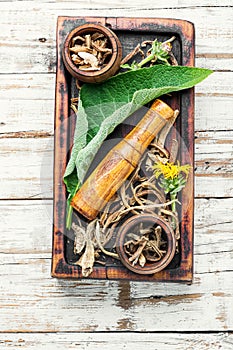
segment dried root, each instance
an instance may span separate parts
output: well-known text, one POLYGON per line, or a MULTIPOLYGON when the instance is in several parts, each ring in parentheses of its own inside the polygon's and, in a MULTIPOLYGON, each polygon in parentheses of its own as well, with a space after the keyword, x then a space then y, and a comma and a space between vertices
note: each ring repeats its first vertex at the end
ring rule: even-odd
POLYGON ((110 44, 107 39, 103 34, 97 32, 92 34, 88 34, 84 36, 77 36, 72 39, 72 45, 69 49, 72 61, 77 65, 80 70, 85 71, 97 71, 101 69, 108 63, 109 59, 112 54, 112 49, 110 44))
POLYGON ((133 266, 138 263, 142 267, 147 263, 153 263, 158 261, 162 259, 167 252, 167 241, 162 238, 162 230, 159 225, 155 228, 146 228, 145 230, 141 224, 141 227, 136 227, 133 232, 129 233, 126 238, 126 242, 124 244, 124 250, 126 254, 129 258, 129 262, 131 262, 133 266))
POLYGON ((73 229, 75 234, 75 237, 74 252, 80 254, 83 249, 85 250, 79 259, 76 264, 77 264, 82 267, 82 273, 84 277, 87 277, 92 273, 95 260, 95 252, 93 239, 94 235, 95 225, 95 221, 93 221, 88 225, 86 230, 84 230, 84 228, 78 226, 73 223, 72 226, 73 229))

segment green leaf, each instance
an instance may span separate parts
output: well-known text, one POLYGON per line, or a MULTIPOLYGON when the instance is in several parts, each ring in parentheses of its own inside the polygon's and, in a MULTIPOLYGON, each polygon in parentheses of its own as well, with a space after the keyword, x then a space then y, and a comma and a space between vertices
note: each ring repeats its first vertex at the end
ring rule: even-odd
POLYGON ((64 177, 64 181, 67 187, 68 192, 71 192, 70 188, 71 188, 76 185, 72 184, 75 180, 77 186, 78 179, 77 177, 77 173, 75 170, 75 162, 78 154, 81 150, 87 144, 88 132, 89 131, 88 124, 88 120, 86 115, 85 110, 82 106, 82 101, 80 98, 79 104, 79 108, 76 121, 76 127, 75 131, 72 151, 70 159, 66 168, 65 174, 64 177))
POLYGON ((68 192, 72 191, 79 182, 83 182, 86 173, 91 163, 102 143, 111 132, 130 115, 142 106, 160 96, 171 92, 189 88, 200 82, 213 72, 211 70, 191 67, 158 65, 148 68, 144 68, 119 74, 100 84, 84 84, 80 91, 80 99, 73 147, 70 159, 65 172, 64 177, 68 192))
POLYGON ((69 194, 67 201, 66 218, 66 228, 70 229, 71 227, 72 216, 73 210, 70 204, 71 201, 73 197, 78 190, 80 186, 80 182, 78 181, 76 172, 74 170, 72 173, 65 178, 64 177, 64 182, 66 185, 67 190, 69 194))
POLYGON ((67 189, 68 192, 73 195, 76 193, 77 189, 77 177, 75 173, 76 172, 72 172, 71 174, 64 178, 64 181, 66 185, 67 189))

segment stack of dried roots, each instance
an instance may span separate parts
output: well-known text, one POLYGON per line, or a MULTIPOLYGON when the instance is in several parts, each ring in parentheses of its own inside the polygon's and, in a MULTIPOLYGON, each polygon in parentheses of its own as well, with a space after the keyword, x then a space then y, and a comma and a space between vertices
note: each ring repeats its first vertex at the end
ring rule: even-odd
POLYGON ((80 70, 87 71, 96 71, 102 69, 108 62, 112 54, 112 50, 111 45, 106 37, 101 33, 96 32, 92 34, 88 34, 84 36, 77 36, 72 39, 72 45, 69 50, 71 54, 71 58, 73 62, 77 65, 80 70))
POLYGON ((166 238, 162 236, 162 230, 161 226, 157 225, 156 227, 152 227, 144 228, 142 222, 139 226, 134 228, 133 232, 129 232, 125 238, 125 242, 123 248, 126 254, 129 258, 129 262, 133 265, 139 264, 139 266, 144 267, 146 263, 154 263, 161 260, 167 252, 167 242, 166 238))

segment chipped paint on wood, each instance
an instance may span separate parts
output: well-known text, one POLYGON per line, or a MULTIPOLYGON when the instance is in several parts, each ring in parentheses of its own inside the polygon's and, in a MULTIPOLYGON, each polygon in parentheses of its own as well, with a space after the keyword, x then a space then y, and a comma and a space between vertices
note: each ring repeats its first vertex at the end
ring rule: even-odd
POLYGON ((0 123, 1 197, 8 200, 0 200, 1 243, 0 256, 1 294, 0 347, 12 349, 72 349, 77 347, 81 350, 88 348, 97 350, 154 348, 155 344, 160 349, 223 349, 229 350, 233 348, 232 288, 232 265, 233 237, 232 233, 233 187, 230 175, 226 178, 225 173, 232 174, 231 134, 233 122, 232 105, 232 58, 233 52, 232 1, 203 0, 190 4, 190 0, 165 1, 161 2, 116 0, 112 6, 107 0, 79 1, 78 6, 76 1, 37 1, 1 1, 1 36, 0 87, 1 114, 0 123), (55 70, 55 29, 58 15, 77 15, 104 16, 132 16, 180 18, 194 22, 196 27, 196 65, 217 70, 210 79, 196 88, 195 103, 196 157, 196 193, 195 208, 195 238, 194 255, 195 267, 194 282, 192 286, 161 283, 150 283, 95 281, 56 281, 50 278, 51 236, 51 214, 52 202, 43 198, 52 198, 52 179, 51 172, 53 140, 46 137, 53 134, 53 121, 55 70), (41 187, 41 162, 44 156, 47 169, 42 177, 44 186, 41 187), (29 136, 25 138, 11 138, 16 134, 29 136), (45 138, 34 139, 35 135, 44 134, 45 138))

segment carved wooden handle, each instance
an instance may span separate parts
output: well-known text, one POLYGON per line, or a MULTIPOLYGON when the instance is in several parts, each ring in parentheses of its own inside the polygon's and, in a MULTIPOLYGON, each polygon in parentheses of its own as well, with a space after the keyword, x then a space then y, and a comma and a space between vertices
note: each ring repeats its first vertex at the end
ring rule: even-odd
POLYGON ((154 102, 149 110, 141 120, 128 135, 111 150, 100 163, 84 183, 80 189, 72 199, 71 204, 74 208, 89 220, 93 220, 109 201, 136 167, 141 157, 154 138, 166 123, 168 119, 172 117, 174 112, 169 106, 162 101, 157 99, 154 102))

